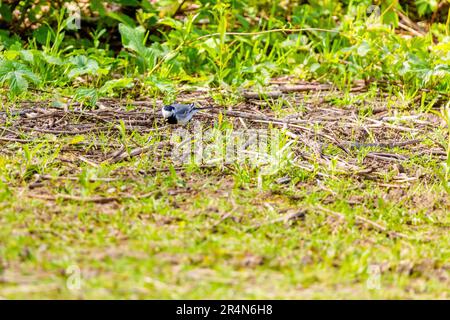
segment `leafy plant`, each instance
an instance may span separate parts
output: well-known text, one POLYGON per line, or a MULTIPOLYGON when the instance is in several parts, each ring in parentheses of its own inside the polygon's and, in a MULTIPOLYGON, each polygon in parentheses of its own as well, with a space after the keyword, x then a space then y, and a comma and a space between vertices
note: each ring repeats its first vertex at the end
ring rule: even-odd
POLYGON ((93 88, 78 88, 75 92, 74 96, 74 100, 77 101, 85 102, 92 106, 94 106, 97 102, 99 97, 99 93, 97 89, 93 88))
POLYGON ((73 66, 68 73, 68 77, 71 78, 87 74, 93 75, 97 74, 100 68, 99 67, 98 63, 94 60, 86 57, 87 56, 82 55, 78 55, 70 58, 69 63, 73 66))
POLYGON ((134 85, 133 79, 129 78, 124 78, 120 79, 116 79, 106 81, 104 84, 100 89, 99 92, 102 94, 111 94, 115 91, 113 90, 122 89, 131 89, 134 85))
POLYGON ((418 12, 420 16, 423 16, 430 13, 435 12, 438 8, 439 2, 436 0, 416 0, 415 3, 417 7, 418 12))
POLYGON ((27 90, 30 82, 34 84, 39 84, 40 80, 39 76, 35 75, 27 66, 19 62, 6 60, 0 60, 0 84, 7 84, 9 87, 9 95, 11 98, 16 96, 27 90))
POLYGON ((145 44, 148 34, 143 27, 140 26, 135 28, 128 26, 124 24, 119 24, 119 31, 121 35, 124 48, 128 49, 132 52, 136 54, 139 62, 140 68, 142 71, 146 71, 149 67, 151 70, 156 64, 158 58, 162 57, 163 52, 157 43, 150 47, 146 47, 145 44))

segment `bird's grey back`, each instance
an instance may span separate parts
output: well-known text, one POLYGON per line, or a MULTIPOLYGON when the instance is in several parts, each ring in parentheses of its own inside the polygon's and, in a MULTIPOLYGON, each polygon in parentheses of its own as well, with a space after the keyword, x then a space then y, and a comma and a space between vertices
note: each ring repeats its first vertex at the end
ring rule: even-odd
POLYGON ((173 104, 171 105, 175 108, 175 112, 179 115, 182 115, 180 116, 186 115, 190 112, 195 108, 194 104, 173 104))
POLYGON ((175 108, 175 114, 177 119, 177 123, 183 125, 190 121, 193 116, 198 110, 196 109, 194 104, 172 104, 171 106, 175 108))

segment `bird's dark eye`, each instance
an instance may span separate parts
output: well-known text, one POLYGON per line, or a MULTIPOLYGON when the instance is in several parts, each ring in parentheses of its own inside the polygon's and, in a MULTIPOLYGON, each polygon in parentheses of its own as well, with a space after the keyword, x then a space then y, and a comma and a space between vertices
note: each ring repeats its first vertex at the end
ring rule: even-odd
POLYGON ((169 111, 174 111, 175 108, 173 106, 167 105, 166 107, 165 105, 163 109, 166 111, 171 112, 169 111))

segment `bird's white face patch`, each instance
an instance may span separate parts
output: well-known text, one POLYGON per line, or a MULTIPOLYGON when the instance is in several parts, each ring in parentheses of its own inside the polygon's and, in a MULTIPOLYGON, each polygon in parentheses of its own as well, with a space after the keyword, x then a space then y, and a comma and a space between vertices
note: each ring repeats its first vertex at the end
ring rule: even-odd
POLYGON ((165 110, 163 107, 162 112, 162 114, 165 119, 166 119, 173 115, 173 111, 171 111, 165 110))

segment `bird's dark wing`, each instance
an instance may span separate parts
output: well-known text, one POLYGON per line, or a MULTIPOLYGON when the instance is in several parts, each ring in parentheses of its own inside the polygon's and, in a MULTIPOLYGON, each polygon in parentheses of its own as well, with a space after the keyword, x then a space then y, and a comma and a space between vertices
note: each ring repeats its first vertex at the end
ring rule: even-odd
POLYGON ((190 105, 182 104, 174 104, 172 105, 175 109, 177 114, 182 115, 186 115, 191 112, 195 108, 194 104, 188 104, 190 105))

